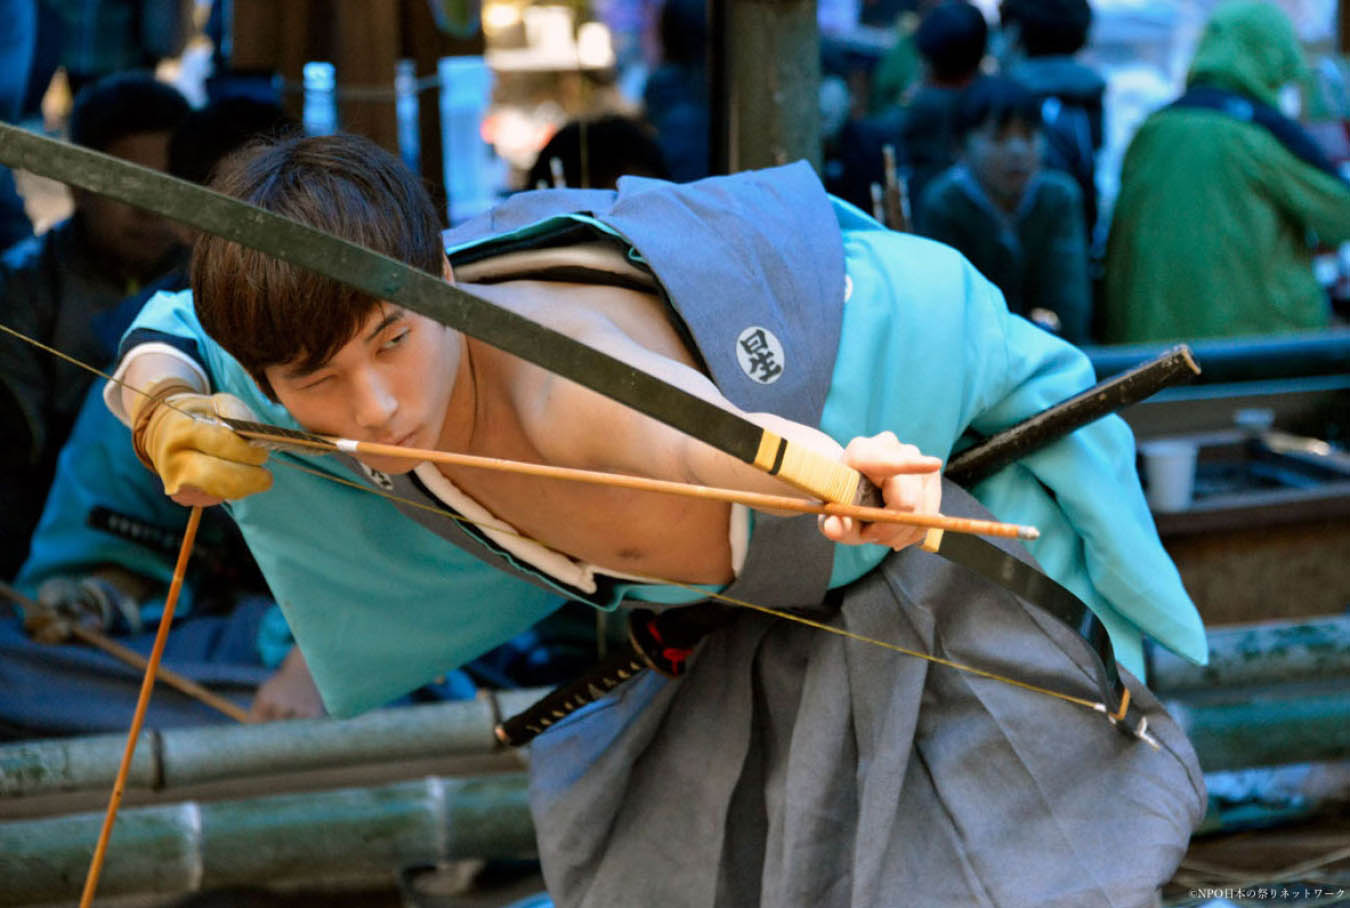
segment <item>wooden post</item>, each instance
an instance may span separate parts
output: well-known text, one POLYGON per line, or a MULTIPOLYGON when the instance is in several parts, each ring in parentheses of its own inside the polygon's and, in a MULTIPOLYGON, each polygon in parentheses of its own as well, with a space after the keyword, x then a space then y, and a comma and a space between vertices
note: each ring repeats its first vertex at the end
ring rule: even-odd
MULTIPOLYGON (((403 58, 413 60, 417 79, 435 76, 439 57, 483 54, 483 33, 464 40, 439 32, 426 0, 259 0, 232 0, 231 63, 236 69, 278 72, 284 81, 283 106, 299 121, 302 111, 302 68, 307 61, 327 61, 335 67, 339 100, 339 124, 343 130, 363 134, 397 155, 398 137, 394 83, 396 63, 403 58)), ((444 206, 441 128, 438 99, 433 89, 419 94, 419 143, 420 173, 440 211, 444 206)))
POLYGON ((816 0, 714 0, 711 34, 722 37, 721 59, 710 68, 711 85, 714 116, 725 116, 725 125, 714 123, 710 134, 726 144, 726 165, 729 172, 787 163, 804 158, 819 170, 821 163, 819 100, 820 70, 820 47, 816 0), (725 20, 725 29, 715 27, 720 18, 725 20))

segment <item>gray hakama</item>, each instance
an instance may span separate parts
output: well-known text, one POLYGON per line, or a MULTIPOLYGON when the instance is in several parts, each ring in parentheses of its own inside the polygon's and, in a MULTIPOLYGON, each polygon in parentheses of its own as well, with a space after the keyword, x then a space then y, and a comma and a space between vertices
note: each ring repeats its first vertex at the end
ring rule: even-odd
MULTIPOLYGON (((762 906, 807 908, 918 905, 1130 906, 1151 904, 1179 862, 1205 807, 1203 780, 1186 737, 1141 684, 1126 680, 1161 750, 1117 731, 1100 712, 769 616, 748 614, 705 640, 685 677, 672 682, 650 673, 537 738, 532 748, 532 800, 549 891, 558 906, 762 906)), ((1099 699, 1084 645, 1068 629, 968 571, 912 548, 885 559, 881 567, 841 591, 839 612, 821 616, 833 626, 1086 698, 1099 699)), ((730 593, 764 605, 777 582, 754 583, 752 571, 771 566, 750 565, 730 593)), ((943 511, 974 515, 983 510, 949 484, 943 511)), ((798 549, 791 560, 795 578, 811 583, 798 549)), ((779 604, 811 598, 805 587, 779 604)))

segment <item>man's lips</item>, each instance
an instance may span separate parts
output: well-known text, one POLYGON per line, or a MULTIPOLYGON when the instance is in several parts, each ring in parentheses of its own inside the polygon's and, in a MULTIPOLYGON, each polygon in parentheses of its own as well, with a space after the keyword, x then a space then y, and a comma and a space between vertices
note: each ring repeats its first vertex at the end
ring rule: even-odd
POLYGON ((408 446, 414 439, 417 434, 417 430, 412 430, 389 444, 395 446, 408 446))

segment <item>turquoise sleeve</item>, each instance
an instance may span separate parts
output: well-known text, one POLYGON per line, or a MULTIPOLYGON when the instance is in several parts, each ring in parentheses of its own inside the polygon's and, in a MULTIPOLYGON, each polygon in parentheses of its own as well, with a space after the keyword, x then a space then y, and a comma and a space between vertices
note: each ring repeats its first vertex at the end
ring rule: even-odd
MULTIPOLYGON (((1008 311, 999 292, 952 249, 924 239, 882 231, 853 209, 841 211, 849 277, 854 289, 844 309, 844 335, 820 427, 841 443, 889 429, 927 453, 947 459, 969 433, 987 437, 1089 387, 1095 378, 1083 353, 1008 311)), ((1038 525, 1043 535, 1027 546, 1048 574, 1075 592, 1094 609, 1109 631, 1121 662, 1137 674, 1143 672, 1141 638, 1145 634, 1199 664, 1207 660, 1207 643, 1199 616, 1158 537, 1136 476, 1133 437, 1123 421, 1113 415, 1089 425, 998 473, 970 490, 1001 520, 1038 525)), ((849 582, 872 568, 887 552, 876 546, 837 548, 832 586, 849 582)))

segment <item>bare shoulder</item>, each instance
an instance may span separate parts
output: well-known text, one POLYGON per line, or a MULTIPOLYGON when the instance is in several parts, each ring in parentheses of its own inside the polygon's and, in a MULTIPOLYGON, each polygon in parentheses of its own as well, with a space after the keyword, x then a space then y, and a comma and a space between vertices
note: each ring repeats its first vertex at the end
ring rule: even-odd
MULTIPOLYGON (((682 383, 685 375, 696 369, 695 361, 668 317, 664 303, 654 295, 618 287, 546 281, 516 281, 466 287, 489 300, 662 379, 682 383)), ((593 429, 600 424, 617 433, 632 429, 633 412, 584 386, 552 374, 523 360, 496 351, 487 354, 525 434, 536 448, 552 462, 601 468, 600 460, 608 460, 608 446, 593 429)))
POLYGON ((665 305, 656 295, 622 287, 553 281, 521 280, 484 285, 464 285, 474 293, 573 338, 594 346, 600 346, 618 340, 613 335, 619 335, 652 351, 685 362, 694 362, 673 324, 665 305))

